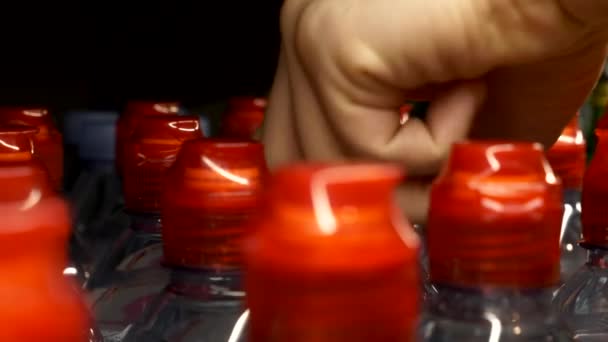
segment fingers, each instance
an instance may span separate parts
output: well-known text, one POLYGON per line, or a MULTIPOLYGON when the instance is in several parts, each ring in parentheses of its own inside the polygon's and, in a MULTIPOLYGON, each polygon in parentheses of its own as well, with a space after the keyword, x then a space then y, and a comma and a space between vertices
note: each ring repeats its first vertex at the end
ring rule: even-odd
POLYGON ((262 139, 265 145, 266 160, 269 168, 273 169, 281 165, 301 159, 301 154, 299 150, 299 140, 296 134, 292 104, 289 88, 289 76, 283 51, 280 56, 276 76, 269 97, 269 104, 265 116, 262 132, 262 139))
POLYGON ((399 207, 405 214, 409 221, 413 224, 422 224, 426 222, 427 217, 431 185, 432 184, 430 180, 426 181, 421 181, 413 180, 408 178, 405 183, 398 188, 396 192, 396 200, 399 207))
POLYGON ((577 20, 584 22, 600 31, 605 35, 608 35, 608 3, 604 0, 589 0, 585 1, 575 0, 560 0, 560 5, 563 10, 577 20))
POLYGON ((600 46, 591 45, 582 51, 526 65, 520 65, 501 68, 490 73, 486 78, 489 89, 487 99, 471 130, 471 137, 481 139, 502 139, 536 141, 540 142, 547 147, 551 146, 565 125, 579 109, 597 80, 606 56, 605 49, 600 46))

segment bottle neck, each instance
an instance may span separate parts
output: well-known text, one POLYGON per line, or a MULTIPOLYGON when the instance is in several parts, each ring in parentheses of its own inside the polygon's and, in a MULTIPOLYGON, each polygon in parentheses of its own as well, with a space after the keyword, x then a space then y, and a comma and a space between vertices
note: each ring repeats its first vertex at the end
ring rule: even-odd
POLYGON ((608 269, 608 250, 591 246, 586 248, 588 249, 587 265, 603 269, 608 269))
POLYGON ((484 288, 468 289, 444 286, 437 286, 438 294, 431 298, 429 309, 433 314, 449 318, 460 319, 466 316, 468 320, 476 318, 485 319, 489 312, 500 320, 511 320, 515 311, 522 319, 528 316, 536 316, 546 314, 548 317, 551 313, 551 301, 554 289, 550 288, 532 289, 526 290, 484 288))
POLYGON ((200 270, 177 268, 172 268, 170 282, 167 290, 178 296, 186 297, 190 300, 199 301, 219 300, 224 301, 243 301, 245 294, 242 285, 242 271, 236 270, 221 272, 209 270, 200 270))
POLYGON ((581 190, 576 188, 565 188, 563 191, 563 199, 564 203, 566 203, 574 205, 578 204, 579 208, 579 212, 580 210, 581 194, 581 190))

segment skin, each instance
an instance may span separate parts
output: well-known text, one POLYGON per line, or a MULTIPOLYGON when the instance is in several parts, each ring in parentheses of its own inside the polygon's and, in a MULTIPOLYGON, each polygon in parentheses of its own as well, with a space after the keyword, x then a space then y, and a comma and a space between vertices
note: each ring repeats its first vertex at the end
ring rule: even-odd
POLYGON ((451 144, 466 138, 530 140, 550 146, 590 92, 597 79, 608 52, 608 0, 286 0, 281 13, 282 51, 272 90, 262 136, 267 148, 267 160, 271 168, 301 160, 329 161, 366 160, 396 162, 408 169, 408 180, 398 191, 398 199, 411 221, 423 223, 427 212, 429 186, 448 156, 451 144), (397 110, 407 99, 428 100, 431 104, 425 122, 413 118, 401 127, 397 110))

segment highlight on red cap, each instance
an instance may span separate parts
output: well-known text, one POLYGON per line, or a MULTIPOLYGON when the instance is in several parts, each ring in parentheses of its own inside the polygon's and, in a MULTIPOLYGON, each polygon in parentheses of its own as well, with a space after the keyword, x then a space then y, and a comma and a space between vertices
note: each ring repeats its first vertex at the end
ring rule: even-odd
POLYGON ((160 208, 160 199, 163 177, 166 171, 173 163, 181 146, 185 141, 202 137, 202 132, 200 128, 198 117, 194 116, 147 116, 141 119, 137 127, 127 142, 124 147, 123 189, 126 208, 131 211, 145 213, 157 213, 160 208))
POLYGON ((229 100, 228 110, 224 115, 222 125, 222 131, 224 136, 228 137, 246 139, 252 138, 257 129, 261 126, 264 119, 264 114, 267 106, 267 102, 265 98, 247 97, 234 97, 229 100))
POLYGON ((55 187, 60 188, 62 184, 63 176, 63 145, 61 133, 57 129, 48 110, 44 108, 14 107, 0 107, 0 116, 3 122, 12 125, 23 125, 37 127, 38 131, 34 134, 33 139, 35 146, 35 156, 43 162, 55 187))
POLYGON ((579 123, 579 115, 577 114, 564 129, 561 135, 553 146, 547 152, 547 158, 554 172, 560 177, 564 189, 581 189, 586 162, 586 143, 581 129, 579 123))
POLYGON ((260 201, 266 169, 262 144, 250 141, 218 139, 196 139, 184 143, 175 163, 166 174, 162 205, 164 259, 167 264, 190 268, 201 268, 221 270, 239 268, 242 262, 241 243, 242 237, 252 229, 248 219, 255 213, 260 201))
POLYGON ((33 137, 38 131, 37 127, 18 125, 0 125, 0 162, 30 161, 33 157, 34 149, 33 137))
POLYGON ((177 115, 179 112, 180 104, 176 102, 139 101, 132 101, 128 102, 124 111, 116 123, 116 166, 119 173, 122 172, 124 145, 137 126, 139 120, 146 116, 171 115, 177 115))
POLYGON ((402 106, 401 106, 399 110, 400 118, 400 124, 403 125, 409 120, 410 116, 410 112, 413 110, 414 106, 412 103, 407 103, 402 106))
POLYGON ((563 208, 560 183, 545 160, 541 144, 502 142, 471 142, 454 144, 447 166, 432 187, 427 234, 431 281, 435 284, 465 287, 538 288, 556 285, 559 281, 559 241, 563 208))
POLYGON ((272 176, 264 209, 261 213, 261 222, 246 246, 247 275, 246 280, 247 303, 250 310, 250 337, 252 341, 292 340, 297 336, 333 336, 338 340, 355 340, 412 341, 418 309, 419 278, 416 260, 419 242, 412 228, 404 219, 394 200, 394 190, 403 179, 403 174, 397 166, 371 164, 317 165, 300 164, 282 168, 272 176))
POLYGON ((52 193, 49 177, 46 169, 40 161, 32 156, 35 148, 32 140, 37 131, 35 127, 19 125, 4 125, 0 127, 0 189, 0 201, 11 201, 24 200, 32 196, 46 195, 52 193))
POLYGON ((606 205, 608 205, 608 182, 606 182, 606 175, 608 172, 608 131, 602 130, 596 130, 598 141, 594 155, 584 175, 581 206, 582 204, 582 233, 583 237, 582 242, 587 245, 596 246, 604 248, 608 248, 608 216, 606 209, 606 205))

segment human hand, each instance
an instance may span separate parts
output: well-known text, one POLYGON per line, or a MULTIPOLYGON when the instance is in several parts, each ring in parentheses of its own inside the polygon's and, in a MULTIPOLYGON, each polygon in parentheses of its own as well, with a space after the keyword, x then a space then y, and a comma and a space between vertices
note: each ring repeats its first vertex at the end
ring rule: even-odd
POLYGON ((270 168, 298 160, 374 160, 398 162, 408 170, 409 180, 399 191, 398 196, 412 222, 423 222, 427 211, 429 185, 447 157, 452 143, 469 137, 480 138, 533 140, 550 145, 582 103, 597 79, 608 50, 608 0, 372 0, 286 0, 281 15, 283 45, 263 132, 270 168), (425 120, 412 119, 400 126, 397 109, 408 99, 430 100, 431 104, 425 120))

